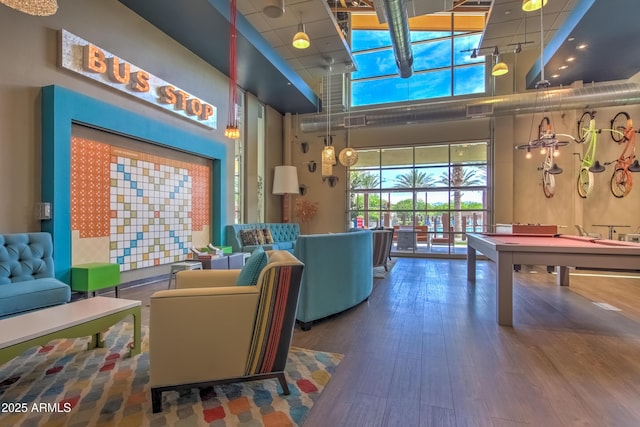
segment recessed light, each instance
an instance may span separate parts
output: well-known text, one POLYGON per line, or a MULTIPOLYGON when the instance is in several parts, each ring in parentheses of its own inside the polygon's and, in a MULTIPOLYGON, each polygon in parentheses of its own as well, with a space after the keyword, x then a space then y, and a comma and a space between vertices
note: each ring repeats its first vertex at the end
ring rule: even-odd
POLYGON ((570 57, 565 61, 570 62, 576 61, 575 60, 576 58, 574 57, 570 57))
POLYGON ((575 47, 578 49, 584 49, 588 47, 588 44, 584 43, 583 44, 579 44, 579 45, 575 47))
POLYGON ((555 75, 550 76, 555 79, 555 78, 559 78, 561 76, 558 74, 553 74, 555 75))
POLYGON ((568 68, 568 67, 567 65, 563 65, 557 68, 560 70, 563 70, 568 68))
POLYGON ((570 42, 571 42, 575 40, 575 37, 570 37, 566 40, 570 42))

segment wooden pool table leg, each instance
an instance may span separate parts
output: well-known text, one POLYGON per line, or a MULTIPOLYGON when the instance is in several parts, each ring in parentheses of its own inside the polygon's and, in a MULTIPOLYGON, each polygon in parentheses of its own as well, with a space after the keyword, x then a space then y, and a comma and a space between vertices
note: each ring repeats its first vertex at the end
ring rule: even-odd
POLYGON ((468 245, 467 248, 467 280, 471 282, 475 282, 476 278, 476 250, 468 245))
POLYGON ((570 282, 569 268, 565 266, 558 266, 557 275, 557 284, 561 286, 569 286, 570 282))
POLYGON ((513 318, 513 253, 500 250, 497 257, 496 266, 497 284, 496 289, 497 321, 500 326, 512 326, 513 318))

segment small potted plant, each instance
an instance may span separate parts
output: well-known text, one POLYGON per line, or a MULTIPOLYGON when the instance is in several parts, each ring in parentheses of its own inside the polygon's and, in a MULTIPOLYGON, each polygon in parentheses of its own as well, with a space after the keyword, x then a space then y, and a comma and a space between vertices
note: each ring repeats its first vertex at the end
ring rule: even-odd
POLYGON ((299 220, 301 224, 302 233, 306 235, 308 223, 317 213, 318 209, 318 204, 307 200, 303 198, 297 198, 295 208, 295 215, 299 220))

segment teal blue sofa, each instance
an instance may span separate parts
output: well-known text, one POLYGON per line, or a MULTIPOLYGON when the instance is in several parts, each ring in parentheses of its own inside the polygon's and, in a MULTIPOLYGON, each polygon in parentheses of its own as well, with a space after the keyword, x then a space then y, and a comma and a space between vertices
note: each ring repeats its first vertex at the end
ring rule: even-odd
POLYGON ((0 234, 0 318, 7 317, 34 310, 66 303, 70 301, 71 291, 70 286, 54 278, 53 247, 51 234, 43 232, 33 232, 35 233, 0 234))
POLYGON ((297 238, 300 234, 300 228, 298 223, 250 223, 248 224, 240 224, 226 225, 225 229, 226 245, 232 247, 232 252, 247 252, 251 253, 258 246, 262 246, 264 250, 286 250, 292 253, 297 238), (273 244, 251 245, 244 244, 240 234, 242 230, 256 229, 261 230, 266 229, 270 230, 274 242, 273 244))
POLYGON ((372 232, 367 229, 353 232, 299 236, 294 249, 294 255, 305 264, 296 318, 303 330, 309 330, 314 321, 339 313, 352 307, 367 299, 373 290, 373 263, 372 232))

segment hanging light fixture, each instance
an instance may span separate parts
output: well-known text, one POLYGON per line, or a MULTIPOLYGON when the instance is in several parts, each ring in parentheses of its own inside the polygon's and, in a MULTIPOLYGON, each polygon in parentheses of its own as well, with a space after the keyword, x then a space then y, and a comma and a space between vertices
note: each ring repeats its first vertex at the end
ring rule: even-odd
POLYGON ((55 14, 58 8, 57 0, 0 0, 0 3, 2 3, 21 12, 36 16, 50 16, 55 14))
POLYGON ((237 112, 236 108, 238 99, 237 74, 237 15, 236 0, 231 0, 230 5, 230 27, 229 66, 229 88, 228 111, 228 122, 225 131, 225 136, 231 139, 237 139, 241 136, 238 126, 237 112))
MULTIPOLYGON (((327 101, 323 105, 327 112, 326 133, 324 140, 324 145, 322 153, 321 172, 322 176, 333 176, 333 167, 336 163, 335 149, 332 144, 332 135, 330 134, 331 126, 330 122, 331 108, 331 76, 332 66, 329 65, 327 74, 325 87, 326 89, 326 95, 323 99, 327 101)), ((328 64, 332 64, 334 59, 330 58, 328 64)))
MULTIPOLYGON (((347 127, 346 143, 346 147, 340 152, 339 156, 339 160, 342 165, 346 167, 352 166, 356 164, 358 160, 358 155, 355 149, 350 147, 350 127, 347 127)), ((347 122, 350 123, 350 109, 349 109, 347 122)))
POLYGON ((523 0, 522 3, 522 10, 526 12, 536 11, 546 5, 548 0, 523 0))
POLYGON ((493 53, 496 58, 496 62, 492 69, 492 76, 501 76, 507 74, 509 70, 507 64, 499 60, 499 51, 497 45, 494 49, 494 53, 493 53))
POLYGON ((298 32, 294 35, 292 43, 295 48, 300 49, 307 49, 310 45, 310 40, 309 36, 305 33, 305 26, 302 22, 302 14, 300 14, 300 21, 298 25, 298 32))

